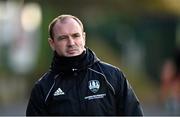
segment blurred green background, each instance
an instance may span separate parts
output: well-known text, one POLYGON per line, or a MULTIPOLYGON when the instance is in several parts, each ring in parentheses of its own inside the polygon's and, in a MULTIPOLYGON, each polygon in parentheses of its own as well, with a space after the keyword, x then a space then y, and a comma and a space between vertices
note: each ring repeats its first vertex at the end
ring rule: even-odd
POLYGON ((176 47, 180 45, 180 0, 45 0, 1 0, 0 3, 0 115, 25 115, 25 111, 30 92, 34 84, 48 69, 51 63, 52 56, 52 52, 48 44, 48 25, 52 19, 62 14, 71 14, 80 18, 84 24, 85 30, 87 37, 87 46, 93 50, 101 60, 105 61, 119 67, 124 72, 135 91, 142 105, 145 115, 170 115, 160 98, 160 85, 161 83, 160 76, 162 65, 165 59, 172 54, 172 50, 176 47))

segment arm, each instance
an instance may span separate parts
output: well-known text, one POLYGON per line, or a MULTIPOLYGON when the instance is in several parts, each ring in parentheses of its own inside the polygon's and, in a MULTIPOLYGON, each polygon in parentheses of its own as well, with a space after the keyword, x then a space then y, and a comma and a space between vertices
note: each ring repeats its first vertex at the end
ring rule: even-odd
POLYGON ((34 88, 32 90, 31 94, 27 108, 26 112, 26 116, 30 116, 35 115, 37 116, 40 115, 38 116, 43 115, 47 115, 47 112, 45 108, 45 105, 42 91, 39 85, 37 84, 35 84, 34 88))
POLYGON ((121 72, 118 77, 119 77, 118 80, 119 78, 118 85, 118 90, 116 98, 117 102, 117 113, 118 115, 135 116, 142 116, 143 114, 142 109, 140 105, 139 101, 136 96, 131 86, 127 80, 121 72))

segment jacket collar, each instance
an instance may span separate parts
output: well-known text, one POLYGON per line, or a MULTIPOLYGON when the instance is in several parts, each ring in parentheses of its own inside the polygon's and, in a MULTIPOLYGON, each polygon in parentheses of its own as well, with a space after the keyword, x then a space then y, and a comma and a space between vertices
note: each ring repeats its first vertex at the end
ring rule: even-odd
POLYGON ((72 57, 63 57, 58 55, 57 52, 54 52, 54 56, 51 64, 51 68, 50 66, 51 71, 55 72, 56 73, 69 73, 75 71, 79 71, 88 67, 92 66, 94 63, 99 61, 99 60, 96 56, 94 52, 88 48, 86 48, 86 50, 80 55, 72 57))

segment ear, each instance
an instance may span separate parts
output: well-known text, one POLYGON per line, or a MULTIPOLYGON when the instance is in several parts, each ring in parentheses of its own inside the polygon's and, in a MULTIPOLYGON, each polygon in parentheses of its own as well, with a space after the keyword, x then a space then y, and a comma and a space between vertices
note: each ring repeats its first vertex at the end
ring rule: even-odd
POLYGON ((86 44, 86 33, 84 31, 82 35, 84 40, 83 39, 84 43, 84 47, 86 44))
POLYGON ((54 40, 50 38, 48 38, 48 41, 50 46, 53 51, 55 50, 54 40))
POLYGON ((87 33, 83 32, 83 36, 82 34, 84 41, 85 43, 86 41, 86 34, 87 33))

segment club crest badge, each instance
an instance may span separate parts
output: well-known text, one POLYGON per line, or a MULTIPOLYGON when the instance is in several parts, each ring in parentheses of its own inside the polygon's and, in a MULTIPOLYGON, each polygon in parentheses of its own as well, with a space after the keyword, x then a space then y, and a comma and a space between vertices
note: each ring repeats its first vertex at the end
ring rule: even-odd
POLYGON ((98 80, 91 80, 87 83, 89 83, 89 89, 94 93, 95 93, 99 90, 100 86, 100 84, 98 80))

